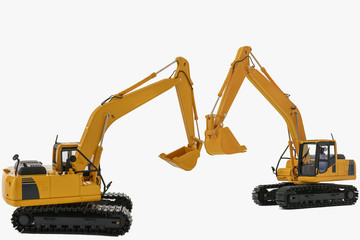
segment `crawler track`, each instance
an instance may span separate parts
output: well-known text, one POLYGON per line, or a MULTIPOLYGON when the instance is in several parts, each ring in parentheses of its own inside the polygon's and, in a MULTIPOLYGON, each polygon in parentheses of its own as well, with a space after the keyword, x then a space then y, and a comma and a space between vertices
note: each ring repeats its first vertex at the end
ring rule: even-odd
POLYGON ((319 184, 298 185, 290 186, 286 186, 279 189, 276 194, 276 203, 281 207, 285 209, 291 209, 310 208, 319 207, 334 206, 351 205, 355 204, 358 198, 358 193, 357 189, 353 186, 349 185, 325 184, 319 184))
POLYGON ((296 185, 289 182, 284 183, 265 185, 260 185, 255 188, 252 193, 252 198, 255 203, 262 206, 273 205, 278 205, 282 208, 287 209, 293 209, 310 208, 332 206, 350 205, 355 204, 358 198, 358 190, 353 186, 349 185, 327 184, 323 183, 313 184, 300 184, 296 185))
POLYGON ((254 189, 252 193, 252 198, 254 202, 258 205, 262 206, 277 205, 276 200, 276 193, 280 187, 291 186, 295 184, 289 182, 285 182, 285 183, 272 184, 264 185, 260 185, 254 188, 254 189))
POLYGON ((110 192, 109 193, 105 193, 102 197, 101 201, 98 203, 103 204, 114 205, 114 204, 126 207, 126 209, 130 211, 131 213, 133 205, 131 199, 126 195, 122 193, 118 193, 110 192))
POLYGON ((47 205, 24 207, 20 207, 15 210, 12 216, 12 223, 15 229, 22 233, 44 233, 49 234, 53 233, 60 234, 77 234, 100 235, 116 236, 123 235, 129 231, 132 221, 130 213, 132 206, 130 198, 123 194, 114 193, 110 193, 104 195, 101 201, 95 202, 75 203, 69 204, 47 205))

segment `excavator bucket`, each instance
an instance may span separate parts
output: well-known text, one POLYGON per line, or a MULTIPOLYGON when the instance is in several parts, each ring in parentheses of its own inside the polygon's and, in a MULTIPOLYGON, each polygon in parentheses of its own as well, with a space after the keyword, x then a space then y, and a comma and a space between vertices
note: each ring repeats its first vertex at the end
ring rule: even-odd
POLYGON ((158 156, 170 164, 174 166, 182 169, 188 171, 192 170, 196 165, 197 163, 197 159, 198 159, 200 155, 200 151, 197 149, 184 146, 168 154, 163 153, 158 156))
POLYGON ((240 145, 228 127, 222 128, 224 127, 217 127, 216 130, 207 130, 205 133, 205 147, 207 152, 211 155, 228 154, 232 154, 237 153, 246 152, 247 148, 243 145, 240 145))

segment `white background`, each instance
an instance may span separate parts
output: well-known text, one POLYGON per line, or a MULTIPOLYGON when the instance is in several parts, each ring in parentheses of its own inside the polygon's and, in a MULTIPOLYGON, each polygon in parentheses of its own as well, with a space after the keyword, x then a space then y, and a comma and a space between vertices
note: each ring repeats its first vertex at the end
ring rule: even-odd
MULTIPOLYGON (((109 95, 117 93, 163 67, 180 55, 190 62, 191 77, 194 83, 201 133, 205 130, 205 115, 210 113, 220 88, 239 47, 246 45, 252 46, 254 54, 282 89, 301 110, 308 139, 327 138, 333 133, 338 143, 338 151, 350 159, 360 160, 358 141, 360 116, 358 112, 359 96, 358 60, 360 55, 359 14, 358 1, 265 1, 60 1, 0 1, 0 87, 1 121, 0 156, 2 169, 13 164, 12 155, 18 153, 21 159, 34 159, 50 164, 52 145, 58 133, 60 141, 79 141, 90 113, 109 95)), ((186 139, 175 90, 171 90, 114 123, 105 136, 102 166, 105 181, 113 180, 111 190, 127 193, 134 201, 133 226, 123 239, 239 239, 243 237, 254 239, 302 239, 306 238, 355 239, 359 236, 359 204, 352 206, 288 211, 275 207, 259 207, 252 202, 251 191, 256 185, 277 182, 270 170, 287 144, 286 125, 282 118, 247 80, 240 91, 225 122, 240 142, 248 147, 248 153, 226 156, 209 156, 204 148, 194 171, 186 172, 171 166, 156 156, 163 152, 168 153, 186 144, 186 139)), ((11 227, 10 216, 14 208, 1 201, 0 223, 2 235, 16 238, 21 236, 11 227)), ((63 239, 62 235, 21 235, 22 239, 63 239)), ((94 239, 99 237, 87 236, 70 236, 75 239, 94 239)), ((167 78, 174 68, 156 78, 167 78)), ((360 187, 357 181, 346 182, 360 187)))

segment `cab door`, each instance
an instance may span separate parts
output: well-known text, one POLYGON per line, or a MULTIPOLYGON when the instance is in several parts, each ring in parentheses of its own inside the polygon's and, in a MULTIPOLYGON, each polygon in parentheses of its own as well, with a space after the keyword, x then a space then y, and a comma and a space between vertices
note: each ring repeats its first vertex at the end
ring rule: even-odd
POLYGON ((317 172, 317 166, 316 162, 317 156, 319 152, 317 150, 317 143, 315 142, 308 142, 300 144, 299 150, 300 150, 299 156, 298 171, 298 175, 301 176, 316 176, 317 172))
POLYGON ((335 143, 333 142, 319 142, 318 145, 319 154, 318 167, 318 173, 321 174, 325 173, 330 169, 328 168, 333 167, 333 171, 336 162, 335 145, 335 143))

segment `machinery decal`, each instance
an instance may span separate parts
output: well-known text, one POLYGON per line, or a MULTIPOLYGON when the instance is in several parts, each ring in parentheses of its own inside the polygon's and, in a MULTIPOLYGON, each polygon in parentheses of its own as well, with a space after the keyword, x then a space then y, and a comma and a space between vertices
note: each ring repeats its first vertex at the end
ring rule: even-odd
POLYGON ((355 175, 355 161, 354 160, 350 160, 349 162, 349 166, 348 175, 355 175))
POLYGON ((33 178, 31 177, 27 178, 22 178, 22 198, 23 200, 32 199, 39 199, 39 191, 37 186, 33 178))

